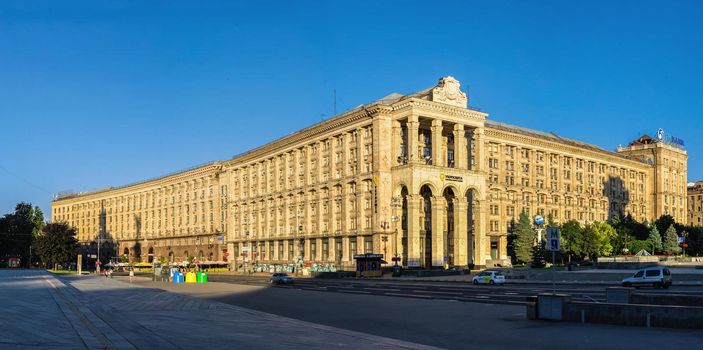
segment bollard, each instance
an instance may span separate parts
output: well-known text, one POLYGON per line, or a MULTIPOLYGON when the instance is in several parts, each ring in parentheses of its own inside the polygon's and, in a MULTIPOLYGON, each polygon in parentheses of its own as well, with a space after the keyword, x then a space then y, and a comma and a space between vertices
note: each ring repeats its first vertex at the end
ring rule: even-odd
POLYGON ((527 319, 534 320, 538 319, 538 306, 537 299, 539 299, 535 296, 530 296, 526 297, 526 315, 527 319))

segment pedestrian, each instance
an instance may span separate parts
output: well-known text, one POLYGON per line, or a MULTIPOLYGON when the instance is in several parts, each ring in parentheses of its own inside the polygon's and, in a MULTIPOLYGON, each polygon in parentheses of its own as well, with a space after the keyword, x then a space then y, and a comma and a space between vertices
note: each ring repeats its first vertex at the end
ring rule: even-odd
POLYGON ((132 280, 134 276, 134 270, 131 268, 130 267, 129 276, 130 283, 132 283, 132 280))

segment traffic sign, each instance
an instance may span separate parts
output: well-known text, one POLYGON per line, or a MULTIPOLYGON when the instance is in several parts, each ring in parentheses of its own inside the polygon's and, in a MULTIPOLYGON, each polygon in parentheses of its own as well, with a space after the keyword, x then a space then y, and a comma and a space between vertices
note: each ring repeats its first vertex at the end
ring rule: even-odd
POLYGON ((678 235, 677 240, 679 244, 684 242, 684 238, 685 237, 679 236, 678 235))
POLYGON ((547 247, 549 251, 551 251, 555 252, 560 250, 560 233, 559 228, 555 227, 548 227, 546 231, 547 235, 547 242, 548 246, 547 247))

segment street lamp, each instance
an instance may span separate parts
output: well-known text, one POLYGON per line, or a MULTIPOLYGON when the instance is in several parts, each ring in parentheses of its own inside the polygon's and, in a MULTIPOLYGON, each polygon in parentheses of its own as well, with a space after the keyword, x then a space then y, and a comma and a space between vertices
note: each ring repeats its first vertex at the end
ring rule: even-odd
POLYGON ((393 223, 392 228, 393 226, 395 244, 394 245, 394 262, 396 266, 398 263, 398 236, 397 238, 398 230, 398 223, 402 214, 402 198, 398 196, 394 196, 392 199, 392 206, 396 214, 397 214, 399 208, 401 208, 401 212, 400 215, 393 215, 391 217, 391 222, 393 223))
POLYGON ((385 233, 383 236, 382 234, 381 241, 383 242, 384 246, 384 259, 386 258, 387 252, 387 245, 388 237, 385 233))

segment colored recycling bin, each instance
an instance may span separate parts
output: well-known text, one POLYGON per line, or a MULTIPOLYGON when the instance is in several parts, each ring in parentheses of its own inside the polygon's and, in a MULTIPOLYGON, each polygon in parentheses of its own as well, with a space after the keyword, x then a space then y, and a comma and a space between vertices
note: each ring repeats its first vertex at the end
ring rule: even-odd
POLYGON ((197 279, 196 278, 196 274, 193 272, 188 272, 185 277, 185 282, 188 283, 196 283, 197 279))
POLYGON ((175 273, 173 276, 173 283, 183 283, 184 281, 184 277, 182 273, 175 273))
POLYGON ((200 283, 204 283, 208 282, 208 278, 206 273, 202 272, 198 272, 200 273, 197 273, 197 282, 200 283))

